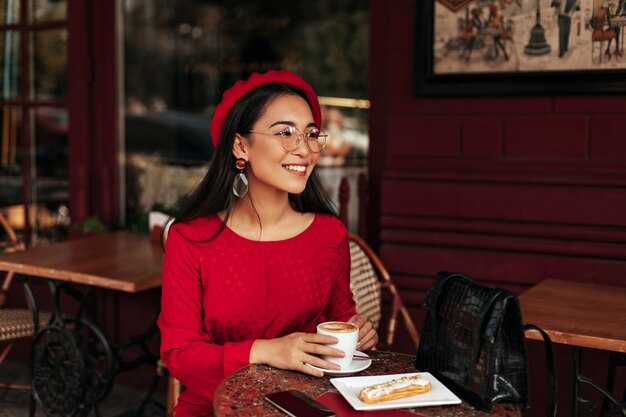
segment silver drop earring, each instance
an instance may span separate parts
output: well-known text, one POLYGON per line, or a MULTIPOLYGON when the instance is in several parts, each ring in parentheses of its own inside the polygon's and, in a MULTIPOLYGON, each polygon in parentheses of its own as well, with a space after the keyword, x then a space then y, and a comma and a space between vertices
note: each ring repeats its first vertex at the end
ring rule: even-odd
POLYGON ((241 157, 236 160, 235 166, 240 172, 235 177, 233 183, 233 193, 236 197, 241 198, 245 196, 248 191, 248 182, 247 178, 243 172, 247 165, 247 161, 241 157))

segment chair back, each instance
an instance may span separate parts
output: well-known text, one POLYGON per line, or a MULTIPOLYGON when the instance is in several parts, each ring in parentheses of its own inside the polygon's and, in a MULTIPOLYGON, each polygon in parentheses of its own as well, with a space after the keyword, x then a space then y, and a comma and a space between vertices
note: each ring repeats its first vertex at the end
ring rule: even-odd
MULTIPOLYGON (((157 372, 159 376, 163 376, 167 375, 167 380, 166 407, 165 413, 166 417, 173 417, 176 404, 180 395, 184 388, 181 382, 168 372, 167 367, 163 361, 159 358, 157 365, 157 372)), ((162 212, 152 211, 149 214, 149 229, 152 242, 158 243, 165 249, 169 228, 176 219, 162 212)))
MULTIPOLYGON (((25 245, 18 238, 13 228, 4 215, 0 211, 0 253, 5 252, 7 253, 21 251, 25 250, 25 245)), ((9 272, 5 274, 0 287, 0 307, 4 305, 10 285, 14 276, 14 272, 9 272)), ((0 277, 3 275, 0 272, 0 277)))
POLYGON ((416 349, 419 344, 419 333, 390 275, 372 248, 360 236, 350 233, 349 237, 351 254, 351 287, 356 304, 356 310, 370 319, 377 329, 380 325, 381 317, 382 291, 389 292, 391 299, 391 308, 388 320, 385 320, 383 328, 385 339, 379 342, 378 349, 391 349, 394 342, 399 314, 416 349))
MULTIPOLYGON (((50 313, 39 313, 35 306, 29 286, 25 283, 26 296, 31 308, 8 308, 4 307, 15 272, 4 273, 0 272, 0 365, 4 362, 13 348, 13 342, 22 339, 33 336, 40 327, 46 325, 50 318, 50 313)), ((0 213, 0 252, 15 252, 25 250, 25 246, 18 238, 13 228, 2 213, 0 213)), ((30 385, 13 381, 0 381, 0 388, 30 389, 30 385)))
POLYGON ((153 242, 160 243, 164 249, 165 245, 170 226, 176 220, 173 217, 164 213, 156 211, 151 211, 148 218, 150 235, 153 242))
POLYGON ((357 313, 366 317, 373 323, 374 328, 378 329, 381 317, 381 289, 378 276, 367 253, 355 240, 350 239, 349 243, 350 247, 351 264, 350 275, 350 287, 356 306, 357 313))

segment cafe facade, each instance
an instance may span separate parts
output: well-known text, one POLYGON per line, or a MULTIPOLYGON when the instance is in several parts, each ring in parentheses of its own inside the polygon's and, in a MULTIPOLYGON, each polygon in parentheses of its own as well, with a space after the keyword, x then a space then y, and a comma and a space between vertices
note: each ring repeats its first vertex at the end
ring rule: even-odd
MULTIPOLYGON (((582 74, 566 69, 520 73, 510 70, 494 74, 438 73, 423 48, 438 52, 437 10, 413 0, 347 2, 367 21, 366 47, 361 51, 368 69, 354 83, 323 84, 323 96, 355 100, 344 112, 355 111, 356 131, 367 130, 367 156, 339 168, 367 175, 366 197, 352 202, 365 208, 365 237, 379 254, 418 324, 425 315, 421 305, 437 271, 461 271, 488 285, 501 286, 519 294, 546 279, 626 287, 626 159, 626 98, 618 56, 600 63, 582 74)), ((127 228, 142 197, 144 211, 165 200, 151 199, 139 194, 148 177, 132 183, 133 172, 152 169, 163 182, 171 175, 201 175, 206 165, 185 156, 181 144, 197 147, 195 153, 209 160, 212 152, 207 134, 212 107, 236 74, 215 75, 230 63, 242 71, 268 69, 280 61, 306 73, 306 65, 320 61, 320 50, 311 50, 294 64, 279 40, 270 44, 250 38, 250 49, 267 55, 238 58, 206 55, 191 61, 201 42, 230 45, 232 33, 217 34, 212 27, 234 32, 240 24, 256 31, 258 22, 238 9, 204 8, 197 21, 176 20, 177 16, 162 15, 149 1, 68 0, 60 2, 14 2, 8 1, 2 27, 5 45, 20 45, 3 60, 3 189, 20 190, 3 205, 45 206, 54 211, 64 206, 72 220, 57 220, 66 227, 62 237, 78 238, 90 218, 106 229, 127 228), (146 152, 141 159, 128 150, 130 126, 143 142, 133 144, 144 148, 165 129, 185 133, 185 140, 157 142, 170 151, 155 168, 146 152), (181 52, 159 66, 158 46, 181 52), (173 77, 159 98, 145 89, 162 87, 160 75, 173 77), (134 27, 145 27, 131 39, 123 37, 130 21, 134 27), (153 17, 176 23, 140 26, 153 17), (43 50, 67 57, 61 64, 47 57, 43 50), (165 109, 191 113, 167 120, 165 109), (144 67, 127 68, 125 62, 143 62, 144 67), (162 28, 175 27, 177 36, 169 36, 162 28)), ((37 210, 24 209, 24 238, 35 242, 45 234, 37 210)), ((136 306, 126 296, 104 301, 103 315, 115 304, 134 312, 159 301, 156 292, 136 306)), ((282 35, 290 24, 287 14, 277 10, 275 15, 263 15, 263 22, 282 35)), ((582 9, 577 36, 592 38, 582 9)), ((541 23, 546 31, 556 27, 546 5, 541 23)), ((518 21, 515 32, 527 44, 532 36, 518 21)), ((448 0, 456 13, 470 12, 471 6, 448 0)), ((399 336, 396 351, 409 349, 399 336)), ((591 361, 607 359, 604 355, 591 352, 591 361)), ((182 196, 177 192, 167 198, 168 205, 182 196)), ((126 334, 124 325, 109 330, 126 334)), ((332 26, 313 33, 328 34, 332 26)), ((347 44, 343 48, 357 48, 363 45, 347 44)), ((548 54, 559 50, 554 42, 548 54)), ((194 16, 191 7, 183 16, 194 16)), ((451 54, 462 53, 450 46, 451 54)))

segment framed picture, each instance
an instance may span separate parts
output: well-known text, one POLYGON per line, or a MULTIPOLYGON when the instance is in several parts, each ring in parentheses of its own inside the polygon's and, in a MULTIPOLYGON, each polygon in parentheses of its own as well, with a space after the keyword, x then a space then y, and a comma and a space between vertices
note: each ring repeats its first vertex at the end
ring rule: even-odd
POLYGON ((626 93, 626 56, 624 49, 626 26, 626 0, 416 0, 416 13, 415 94, 428 96, 477 95, 626 93))

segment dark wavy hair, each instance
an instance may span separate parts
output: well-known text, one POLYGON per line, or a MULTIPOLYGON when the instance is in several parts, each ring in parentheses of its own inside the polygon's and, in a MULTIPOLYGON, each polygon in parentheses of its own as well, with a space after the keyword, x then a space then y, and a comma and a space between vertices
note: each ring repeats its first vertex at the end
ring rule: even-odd
MULTIPOLYGON (((235 166, 235 157, 232 150, 236 133, 246 137, 255 123, 265 112, 268 106, 277 98, 286 95, 297 95, 301 97, 311 106, 304 91, 290 84, 274 83, 269 83, 260 86, 243 96, 231 109, 225 121, 214 156, 207 172, 202 180, 180 204, 174 216, 175 223, 188 221, 193 219, 208 216, 226 209, 226 213, 222 225, 215 235, 207 240, 213 240, 222 232, 233 210, 237 197, 233 194, 232 189, 234 178, 239 173, 235 166)), ((307 182, 305 190, 299 195, 289 193, 289 200, 293 208, 299 212, 325 213, 337 216, 336 208, 323 187, 314 169, 307 182)))

